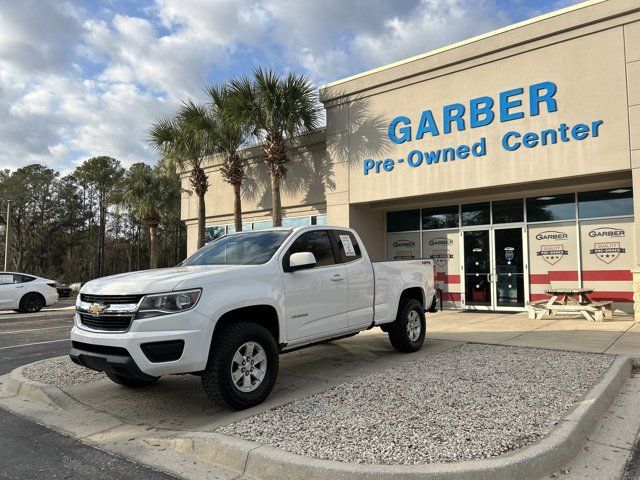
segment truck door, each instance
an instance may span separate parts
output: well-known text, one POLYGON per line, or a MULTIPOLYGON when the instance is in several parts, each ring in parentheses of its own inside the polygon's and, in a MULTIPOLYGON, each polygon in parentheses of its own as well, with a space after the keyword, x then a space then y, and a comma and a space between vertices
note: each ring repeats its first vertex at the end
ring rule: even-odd
POLYGON ((346 266, 348 282, 348 323, 350 327, 370 325, 373 319, 374 287, 374 275, 371 263, 362 258, 362 249, 352 232, 345 230, 332 230, 336 240, 341 262, 346 266))
POLYGON ((346 269, 344 265, 336 259, 330 235, 326 230, 315 230, 302 233, 294 242, 283 257, 283 267, 288 266, 288 258, 294 252, 312 252, 316 259, 316 264, 313 268, 283 273, 287 322, 287 340, 292 341, 334 332, 338 332, 347 328, 348 287, 346 269))

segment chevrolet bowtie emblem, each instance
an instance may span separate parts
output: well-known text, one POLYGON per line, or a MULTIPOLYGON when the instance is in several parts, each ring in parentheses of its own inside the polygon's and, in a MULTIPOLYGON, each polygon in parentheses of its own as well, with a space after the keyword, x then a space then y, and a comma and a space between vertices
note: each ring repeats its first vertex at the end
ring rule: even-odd
POLYGON ((95 315, 96 315, 103 312, 104 311, 106 307, 103 305, 97 303, 93 303, 89 308, 89 312, 95 315))

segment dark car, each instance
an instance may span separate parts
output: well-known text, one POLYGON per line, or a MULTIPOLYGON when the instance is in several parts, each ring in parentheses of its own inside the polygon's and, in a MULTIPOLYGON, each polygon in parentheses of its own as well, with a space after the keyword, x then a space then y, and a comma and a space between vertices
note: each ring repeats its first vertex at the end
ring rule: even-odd
POLYGON ((69 298, 71 295, 73 291, 71 287, 62 284, 58 282, 56 282, 56 289, 60 298, 69 298))

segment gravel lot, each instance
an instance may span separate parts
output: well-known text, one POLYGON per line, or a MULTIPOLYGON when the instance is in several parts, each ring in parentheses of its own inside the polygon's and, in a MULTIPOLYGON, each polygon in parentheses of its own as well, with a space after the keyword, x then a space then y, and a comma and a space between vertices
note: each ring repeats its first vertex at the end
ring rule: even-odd
POLYGON ((23 375, 28 379, 60 387, 88 383, 100 380, 107 377, 102 373, 94 371, 77 365, 72 362, 68 356, 63 356, 50 359, 26 366, 23 371, 23 375))
POLYGON ((612 356, 537 349, 470 344, 373 374, 221 428, 220 432, 321 459, 374 464, 420 464, 492 457, 531 444, 548 433, 574 403, 582 397, 612 362, 612 356))

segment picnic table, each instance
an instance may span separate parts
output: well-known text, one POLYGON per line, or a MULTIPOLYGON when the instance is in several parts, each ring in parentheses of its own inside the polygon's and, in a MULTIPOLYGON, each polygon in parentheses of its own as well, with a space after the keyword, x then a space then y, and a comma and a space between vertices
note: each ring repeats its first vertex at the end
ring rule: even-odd
POLYGON ((553 316, 557 314, 581 313, 587 320, 600 322, 606 319, 611 319, 613 314, 612 301, 605 301, 593 302, 589 295, 593 293, 593 289, 581 288, 553 288, 544 291, 551 297, 548 299, 540 300, 526 303, 530 319, 541 319, 547 316, 553 316))

